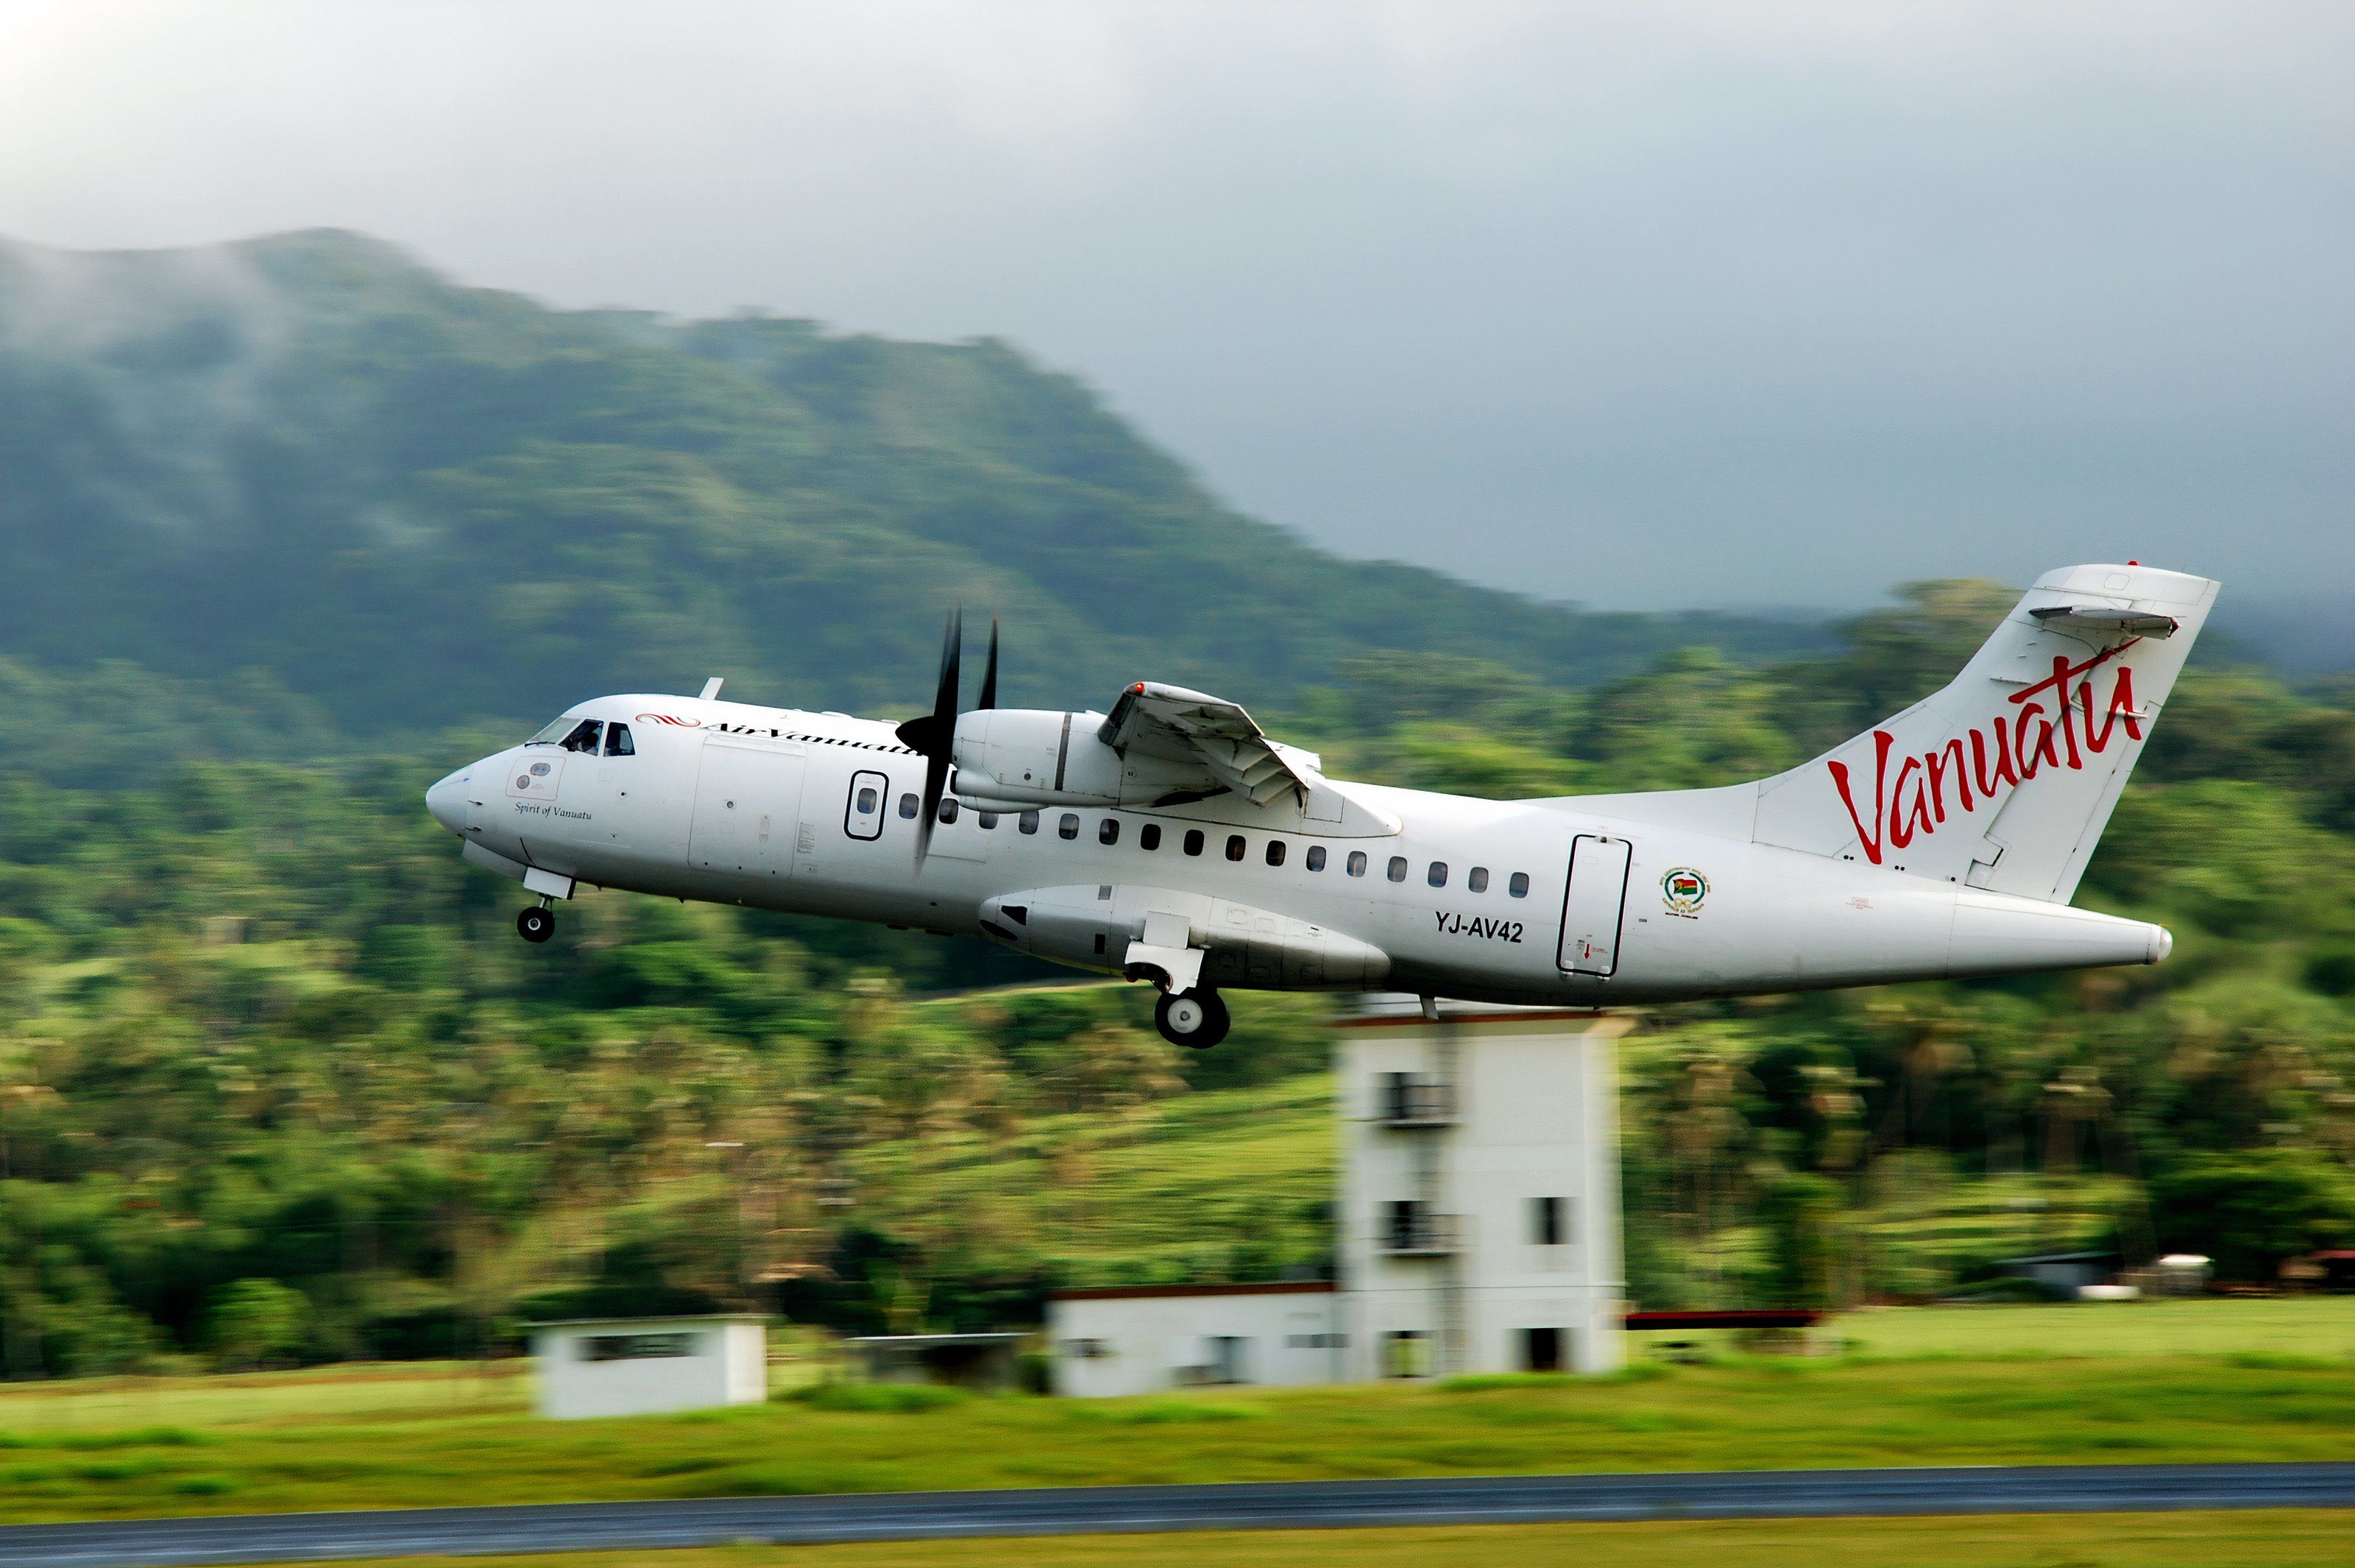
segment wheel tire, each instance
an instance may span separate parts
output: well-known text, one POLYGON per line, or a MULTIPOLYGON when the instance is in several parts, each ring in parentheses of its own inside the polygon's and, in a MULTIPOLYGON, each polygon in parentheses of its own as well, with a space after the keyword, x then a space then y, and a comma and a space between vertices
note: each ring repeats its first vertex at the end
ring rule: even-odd
POLYGON ((1192 1049, 1207 1049, 1219 1043, 1228 1033, 1231 1021, 1227 1007, 1215 992, 1197 989, 1178 996, 1163 995, 1156 1004, 1155 1020, 1157 1030, 1171 1042, 1192 1049))
POLYGON ((519 935, 525 940, 535 944, 545 943, 553 933, 556 923, 551 911, 535 906, 520 911, 517 920, 517 928, 519 935))

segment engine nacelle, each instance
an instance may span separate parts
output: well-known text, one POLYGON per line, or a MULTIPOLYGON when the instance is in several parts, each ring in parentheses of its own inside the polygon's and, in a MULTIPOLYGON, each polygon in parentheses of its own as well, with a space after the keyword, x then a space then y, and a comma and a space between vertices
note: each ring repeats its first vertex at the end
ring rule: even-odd
POLYGON ((961 713, 955 728, 954 794, 977 808, 1018 810, 1044 806, 1147 806, 1167 802, 1172 796, 1197 798, 1220 787, 1207 769, 1133 754, 1125 759, 1100 738, 1104 717, 1102 713, 994 709, 961 713))

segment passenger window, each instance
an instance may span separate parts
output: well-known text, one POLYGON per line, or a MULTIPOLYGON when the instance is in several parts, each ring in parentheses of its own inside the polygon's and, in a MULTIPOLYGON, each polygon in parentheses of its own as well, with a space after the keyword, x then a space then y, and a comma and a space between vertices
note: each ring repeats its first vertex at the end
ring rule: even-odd
POLYGON ((1075 840, 1078 835, 1080 824, 1080 817, 1075 813, 1066 813, 1061 815, 1059 820, 1058 836, 1064 840, 1075 840))
POLYGON ((1319 845, 1310 846, 1306 853, 1305 861, 1306 869, 1313 872, 1320 872, 1327 868, 1327 853, 1326 847, 1319 845))
POLYGON ((904 819, 914 820, 920 814, 920 804, 918 795, 913 793, 904 793, 900 799, 898 808, 899 816, 904 819))
POLYGON ((604 752, 607 757, 634 755, 634 740, 626 724, 616 722, 608 726, 604 752))
POLYGON ((1361 851, 1353 851, 1348 856, 1346 868, 1348 876, 1356 877, 1363 877, 1366 873, 1368 866, 1368 855, 1361 851))
POLYGON ((1205 844, 1205 835, 1199 828, 1186 831, 1183 842, 1183 852, 1188 856, 1199 856, 1203 851, 1205 844))
POLYGON ((861 787, 857 795, 856 810, 858 814, 865 815, 874 812, 877 808, 879 802, 878 793, 874 787, 861 787))
POLYGON ((1284 863, 1286 853, 1286 847, 1284 841, 1278 838, 1271 838, 1267 846, 1265 853, 1266 863, 1272 867, 1280 867, 1284 863))
POLYGON ((1403 882, 1406 879, 1409 868, 1409 863, 1405 857, 1391 857, 1388 862, 1387 872, 1388 880, 1394 883, 1403 882))
POLYGON ((1147 824, 1141 829, 1139 842, 1142 848, 1147 851, 1155 851, 1159 848, 1162 836, 1162 829, 1158 824, 1147 824))
POLYGON ((561 743, 564 750, 593 755, 598 752, 602 724, 593 720, 583 720, 569 733, 561 743))
POLYGON ((1230 862, 1241 862, 1245 857, 1247 847, 1245 838, 1240 835, 1231 835, 1227 841, 1225 852, 1226 858, 1230 862))
POLYGON ((1041 813, 1035 809, 1022 811, 1018 819, 1018 830, 1024 835, 1034 835, 1040 829, 1041 813))
POLYGON ((1448 877, 1448 866, 1444 862, 1433 861, 1430 863, 1427 874, 1428 884, 1434 888, 1445 887, 1448 877))
POLYGON ((955 799, 945 797, 940 803, 937 815, 939 822, 943 825, 953 824, 957 820, 959 813, 959 805, 955 799))
POLYGON ((1489 873, 1487 868, 1475 866, 1468 873, 1468 890, 1474 893, 1483 893, 1487 891, 1489 883, 1489 873))
POLYGON ((1516 898, 1523 898, 1527 896, 1529 889, 1529 878, 1526 872, 1516 872, 1511 875, 1508 884, 1509 896, 1516 898))
POLYGON ((979 827, 985 830, 994 830, 999 824, 999 814, 988 811, 978 811, 977 821, 979 827))
POLYGON ((1120 824, 1116 818, 1107 817, 1100 822, 1099 834, 1099 840, 1102 845, 1109 846, 1116 844, 1120 836, 1120 824))

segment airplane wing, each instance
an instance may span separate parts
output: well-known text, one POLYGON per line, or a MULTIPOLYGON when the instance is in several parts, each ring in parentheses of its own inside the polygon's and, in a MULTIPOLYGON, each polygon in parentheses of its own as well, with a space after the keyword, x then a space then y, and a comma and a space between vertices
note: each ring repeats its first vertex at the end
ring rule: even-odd
POLYGON ((1124 756, 1135 754, 1204 768, 1221 785, 1263 806, 1289 791, 1306 800, 1319 773, 1320 757, 1269 740, 1244 709, 1232 701, 1161 683, 1136 682, 1124 688, 1099 731, 1100 740, 1124 756))

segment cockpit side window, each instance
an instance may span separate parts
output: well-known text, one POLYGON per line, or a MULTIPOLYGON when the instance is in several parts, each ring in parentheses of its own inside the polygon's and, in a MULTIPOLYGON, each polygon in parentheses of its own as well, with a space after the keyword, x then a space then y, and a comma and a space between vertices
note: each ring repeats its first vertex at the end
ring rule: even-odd
POLYGON ((607 726, 604 754, 608 757, 634 755, 634 742, 627 724, 614 721, 607 726))
POLYGON ((561 743, 565 750, 594 755, 598 752, 602 723, 593 720, 582 720, 571 732, 566 736, 561 743))

